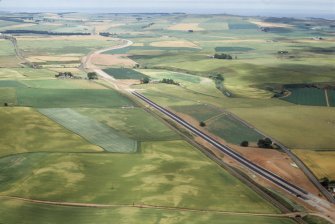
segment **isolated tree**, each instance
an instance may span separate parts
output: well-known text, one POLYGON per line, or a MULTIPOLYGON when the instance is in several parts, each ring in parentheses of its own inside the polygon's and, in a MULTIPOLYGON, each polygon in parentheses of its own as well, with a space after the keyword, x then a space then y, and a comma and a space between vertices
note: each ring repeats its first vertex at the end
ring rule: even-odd
POLYGON ((202 121, 198 124, 202 127, 205 127, 206 125, 207 124, 203 121, 202 121))
POLYGON ((242 141, 240 145, 243 147, 248 147, 249 146, 249 142, 247 141, 242 141))
POLYGON ((141 79, 141 83, 144 84, 148 84, 150 81, 149 77, 145 77, 141 79))
POLYGON ((7 107, 8 105, 7 101, 6 103, 5 101, 4 106, 7 107))

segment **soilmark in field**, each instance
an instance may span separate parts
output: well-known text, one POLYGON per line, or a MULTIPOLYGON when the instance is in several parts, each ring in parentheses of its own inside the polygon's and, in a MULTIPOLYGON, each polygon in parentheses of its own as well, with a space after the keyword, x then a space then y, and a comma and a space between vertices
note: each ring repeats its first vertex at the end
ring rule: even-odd
POLYGON ((86 116, 80 114, 68 108, 58 109, 52 108, 54 109, 39 109, 39 111, 61 125, 74 132, 86 139, 90 142, 99 146, 105 149, 106 151, 111 152, 129 153, 136 152, 137 148, 137 141, 131 139, 126 137, 121 136, 113 129, 109 127, 86 116))

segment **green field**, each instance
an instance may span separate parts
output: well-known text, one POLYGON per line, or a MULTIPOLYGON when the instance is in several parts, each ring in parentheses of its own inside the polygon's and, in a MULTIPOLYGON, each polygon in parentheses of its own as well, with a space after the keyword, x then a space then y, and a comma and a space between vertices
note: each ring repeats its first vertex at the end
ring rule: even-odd
POLYGON ((333 136, 335 121, 335 114, 334 108, 321 107, 293 106, 287 107, 252 108, 240 108, 230 109, 230 111, 236 114, 266 134, 271 136, 278 140, 285 145, 294 149, 310 149, 315 150, 328 149, 333 150, 335 147, 335 140, 333 136))
POLYGON ((0 164, 2 168, 0 172, 1 180, 0 190, 2 195, 14 195, 20 197, 44 200, 90 203, 117 204, 144 204, 202 209, 212 209, 230 211, 269 213, 276 213, 278 210, 265 201, 261 197, 184 141, 175 141, 159 142, 142 142, 142 154, 110 154, 98 153, 94 154, 80 153, 53 153, 23 154, 1 159, 0 164))
POLYGON ((91 51, 103 48, 111 47, 117 44, 117 42, 106 39, 105 40, 85 39, 79 41, 72 38, 68 38, 68 40, 59 40, 55 39, 51 41, 46 38, 45 39, 31 40, 19 40, 18 43, 20 47, 24 52, 25 56, 42 55, 54 55, 75 54, 79 54, 83 55, 87 54, 91 51))
POLYGON ((151 79, 156 81, 160 81, 165 78, 166 79, 172 79, 176 82, 180 84, 180 86, 190 92, 192 92, 196 94, 208 95, 209 96, 218 97, 222 96, 222 93, 217 89, 216 89, 214 81, 208 78, 198 76, 179 72, 176 72, 165 70, 141 69, 140 71, 144 74, 150 77, 151 77, 151 79))
POLYGON ((11 106, 17 104, 17 101, 15 88, 0 88, 0 107, 4 106, 5 102, 6 103, 11 106))
MULTIPOLYGON (((206 124, 205 129, 229 143, 238 144, 245 140, 253 143, 263 137, 254 130, 236 119, 232 114, 239 116, 254 127, 287 146, 303 160, 318 177, 334 178, 335 122, 335 90, 328 90, 330 107, 326 107, 325 95, 323 89, 291 88, 291 94, 283 98, 274 98, 274 90, 294 84, 333 84, 335 80, 333 21, 318 18, 308 19, 252 17, 243 17, 228 15, 191 15, 179 13, 163 14, 136 14, 36 13, 28 14, 3 12, 3 16, 17 18, 31 16, 32 27, 21 23, 0 20, 0 30, 11 29, 62 32, 83 32, 92 34, 86 36, 21 34, 16 36, 20 50, 24 56, 40 65, 39 69, 30 68, 16 57, 12 42, 5 40, 0 40, 0 162, 0 223, 158 223, 162 224, 187 223, 233 223, 288 224, 294 222, 290 219, 253 214, 278 214, 279 210, 182 139, 180 135, 163 122, 115 90, 107 88, 113 84, 100 81, 54 79, 58 72, 70 72, 84 78, 87 72, 80 64, 79 59, 96 50, 112 47, 121 43, 116 37, 133 41, 134 45, 107 52, 104 54, 123 54, 139 64, 139 69, 126 69, 116 65, 112 68, 106 68, 105 72, 117 79, 132 79, 139 80, 148 77, 154 82, 124 87, 134 89, 162 106, 192 118, 196 125, 203 120, 206 124), (13 196, 31 199, 64 202, 106 204, 113 206, 106 208, 39 204, 3 196, 13 196), (251 213, 247 215, 181 210, 177 208, 205 209, 251 213), (178 210, 141 208, 132 206, 145 204, 174 207, 178 210), (233 60, 220 60, 212 58, 216 52, 232 54, 233 60), (218 89, 212 77, 218 74, 223 76, 222 88, 218 89), (164 78, 175 80, 179 85, 159 83, 164 78), (98 32, 110 32, 112 36, 102 37, 98 32), (182 30, 169 29, 178 24, 182 30), (263 33, 260 27, 268 27, 269 31, 263 33), (20 25, 10 28, 5 26, 20 25)), ((307 217, 307 223, 323 223, 316 219, 307 217)))
POLYGON ((255 131, 251 128, 245 125, 228 114, 223 114, 223 115, 215 119, 209 121, 206 126, 209 131, 214 134, 218 136, 231 143, 239 145, 242 141, 255 142, 256 142, 260 139, 264 138, 265 137, 261 135, 255 131))
MULTIPOLYGON (((120 49, 113 50, 105 52, 103 53, 106 54, 127 54, 140 53, 146 55, 153 53, 176 53, 181 51, 188 52, 194 52, 199 50, 195 48, 181 47, 157 47, 151 46, 145 45, 147 46, 132 46, 120 49)), ((128 38, 125 36, 123 36, 123 38, 128 38)))
POLYGON ((257 142, 258 139, 263 138, 263 136, 259 134, 251 128, 237 120, 228 113, 221 110, 219 108, 208 105, 204 105, 179 106, 173 107, 173 109, 181 113, 187 114, 194 118, 199 122, 202 121, 206 123, 206 128, 212 133, 218 136, 231 143, 236 144, 240 144, 242 141, 257 142))
POLYGON ((104 73, 105 72, 111 76, 112 76, 116 79, 133 79, 140 80, 148 76, 145 75, 139 72, 132 69, 124 68, 107 68, 109 69, 104 69, 104 73))
POLYGON ((215 50, 217 52, 244 52, 254 50, 253 48, 244 47, 240 47, 236 46, 237 47, 216 47, 215 50))
POLYGON ((19 79, 38 79, 43 78, 41 79, 50 78, 54 78, 56 73, 52 71, 44 69, 21 68, 0 68, 0 79, 14 79, 18 80, 19 79))
POLYGON ((66 108, 62 109, 56 109, 39 109, 40 112, 51 119, 63 126, 69 130, 81 136, 91 143, 99 146, 105 150, 109 152, 114 152, 127 153, 136 152, 137 148, 137 142, 133 140, 126 137, 122 136, 115 130, 104 124, 90 118, 84 115, 78 113, 71 109, 66 108))
POLYGON ((26 224, 46 223, 53 224, 63 223, 74 224, 90 224, 94 223, 107 224, 113 223, 136 224, 141 220, 141 223, 180 224, 190 223, 195 224, 209 223, 214 224, 243 224, 247 222, 249 223, 266 224, 270 223, 275 224, 291 224, 296 223, 289 219, 262 216, 240 215, 235 215, 211 213, 166 210, 154 209, 145 209, 128 207, 112 208, 91 208, 79 207, 57 206, 37 204, 25 202, 19 200, 2 198, 0 204, 0 214, 1 212, 0 222, 5 223, 20 223, 23 219, 26 224))
POLYGON ((26 85, 25 85, 21 82, 14 80, 0 80, 0 88, 7 87, 26 87, 26 85))
POLYGON ((81 108, 75 110, 82 114, 93 118, 100 122, 105 124, 111 127, 121 133, 133 139, 140 141, 152 141, 173 140, 180 139, 180 136, 174 131, 169 128, 151 115, 146 112, 143 109, 137 108, 113 109, 89 108, 81 108))
POLYGON ((0 137, 1 147, 0 152, 0 156, 4 156, 27 152, 91 152, 102 151, 102 149, 96 146, 90 144, 79 136, 74 134, 56 123, 50 120, 33 109, 27 108, 14 108, 0 108, 0 119, 1 123, 0 130, 2 134, 0 137))
POLYGON ((328 91, 328 95, 329 101, 330 106, 335 107, 335 90, 333 89, 331 90, 326 90, 328 91))
POLYGON ((325 92, 323 89, 313 88, 293 88, 289 89, 288 90, 292 93, 288 96, 283 98, 282 99, 295 104, 305 105, 316 106, 324 106, 328 105, 326 103, 325 92))
POLYGON ((15 52, 13 46, 11 42, 7 40, 4 40, 0 39, 0 67, 19 67, 18 63, 20 63, 20 60, 16 57, 15 52))
POLYGON ((308 223, 309 224, 331 224, 331 223, 324 219, 317 216, 309 215, 305 217, 304 216, 304 221, 308 223))
MULTIPOLYGON (((84 80, 76 80, 56 79, 52 79, 48 80, 24 80, 20 82, 31 88, 56 89, 104 89, 104 87, 92 81, 84 80)), ((0 84, 1 86, 1 81, 0 84)))
POLYGON ((101 90, 79 89, 47 89, 25 88, 17 89, 18 105, 23 106, 27 106, 41 108, 59 108, 82 107, 99 107, 104 108, 113 107, 132 106, 133 104, 131 101, 113 90, 101 90))
POLYGON ((220 108, 205 104, 198 104, 200 105, 181 106, 177 106, 171 107, 176 111, 182 113, 187 114, 191 116, 200 122, 201 121, 205 121, 211 118, 219 115, 223 113, 223 109, 222 111, 220 108))

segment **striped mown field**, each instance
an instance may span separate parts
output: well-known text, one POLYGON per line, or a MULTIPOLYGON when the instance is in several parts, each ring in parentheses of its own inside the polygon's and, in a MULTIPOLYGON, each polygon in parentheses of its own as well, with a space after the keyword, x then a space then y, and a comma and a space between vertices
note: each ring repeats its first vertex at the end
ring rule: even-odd
POLYGON ((61 125, 81 136, 93 144, 97 145, 109 152, 114 152, 127 153, 136 152, 137 148, 137 143, 136 141, 124 136, 122 136, 116 131, 110 127, 106 125, 74 111, 74 110, 68 108, 64 108, 58 109, 53 108, 51 109, 39 109, 39 111, 61 125))

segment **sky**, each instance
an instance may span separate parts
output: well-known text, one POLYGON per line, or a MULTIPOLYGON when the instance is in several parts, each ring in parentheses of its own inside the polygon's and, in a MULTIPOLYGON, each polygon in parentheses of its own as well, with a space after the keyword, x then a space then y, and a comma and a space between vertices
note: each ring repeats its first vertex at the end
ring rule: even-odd
POLYGON ((198 13, 227 13, 241 15, 288 16, 305 17, 335 17, 335 0, 123 0, 119 1, 111 0, 4 0, 0 1, 0 10, 19 11, 73 11, 96 12, 118 12, 122 13, 129 12, 175 12, 198 13))

